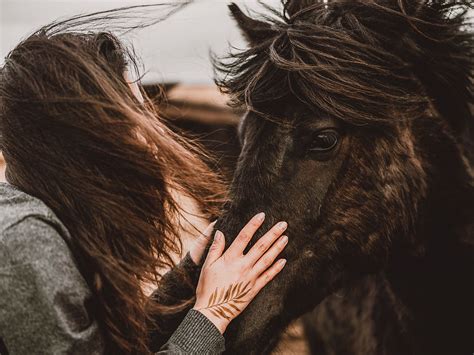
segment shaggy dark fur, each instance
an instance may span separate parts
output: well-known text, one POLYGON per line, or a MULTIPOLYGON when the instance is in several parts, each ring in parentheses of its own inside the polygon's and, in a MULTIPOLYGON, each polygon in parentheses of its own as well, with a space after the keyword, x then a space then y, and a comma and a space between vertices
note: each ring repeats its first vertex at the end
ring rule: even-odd
POLYGON ((240 129, 243 147, 230 192, 231 201, 217 226, 225 232, 229 243, 249 216, 261 210, 267 213, 266 228, 279 219, 289 221, 289 244, 285 253, 288 263, 285 269, 229 328, 227 340, 229 354, 262 354, 272 351, 279 334, 291 320, 316 307, 306 321, 313 352, 318 354, 470 354, 474 349, 474 238, 473 234, 474 188, 469 159, 473 128, 472 112, 473 39, 465 16, 470 2, 458 0, 431 1, 423 0, 331 1, 327 4, 314 0, 285 1, 282 16, 273 9, 271 15, 259 21, 246 16, 233 4, 230 8, 251 47, 215 65, 223 75, 218 83, 233 97, 234 105, 245 105, 248 111, 240 129), (328 151, 317 150, 321 135, 329 131, 338 136, 337 144, 328 151))

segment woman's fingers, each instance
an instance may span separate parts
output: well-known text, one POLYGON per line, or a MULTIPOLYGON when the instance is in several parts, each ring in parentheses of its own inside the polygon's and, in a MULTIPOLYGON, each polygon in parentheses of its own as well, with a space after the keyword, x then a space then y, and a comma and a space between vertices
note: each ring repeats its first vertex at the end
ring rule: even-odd
POLYGON ((215 225, 217 221, 216 219, 215 221, 214 221, 208 225, 204 231, 201 236, 202 237, 208 241, 209 240, 211 236, 215 225))
POLYGON ((276 262, 262 274, 259 276, 255 284, 255 289, 256 293, 257 293, 276 276, 284 267, 286 263, 286 259, 281 259, 276 262))
POLYGON ((222 232, 220 231, 216 231, 215 235, 214 240, 209 250, 208 254, 204 263, 203 268, 205 268, 209 266, 213 263, 218 259, 220 258, 224 250, 225 244, 224 236, 222 232))
POLYGON ((279 223, 266 233, 247 254, 243 255, 244 250, 264 220, 264 214, 262 213, 253 217, 236 238, 228 250, 224 254, 225 242, 224 236, 221 231, 216 232, 215 237, 203 266, 196 292, 196 300, 194 308, 203 314, 223 333, 230 321, 240 314, 262 288, 276 276, 283 268, 285 264, 285 259, 274 263, 277 257, 287 244, 287 236, 281 237, 287 226, 285 222, 279 223))
POLYGON ((288 236, 283 236, 278 239, 262 257, 255 264, 252 269, 252 273, 257 277, 263 273, 273 264, 275 260, 282 251, 286 246, 288 242, 288 236))
POLYGON ((237 256, 242 255, 244 250, 258 229, 262 224, 265 218, 265 214, 262 212, 253 217, 245 226, 240 232, 226 252, 229 257, 233 257, 237 256))
POLYGON ((189 250, 191 258, 195 264, 199 264, 205 251, 207 246, 209 243, 216 220, 207 226, 203 233, 199 235, 199 237, 195 239, 192 246, 190 250, 189 250))
POLYGON ((270 247, 275 241, 277 239, 283 234, 287 227, 287 222, 279 222, 274 226, 264 235, 260 238, 246 255, 245 257, 250 264, 254 265, 270 247))

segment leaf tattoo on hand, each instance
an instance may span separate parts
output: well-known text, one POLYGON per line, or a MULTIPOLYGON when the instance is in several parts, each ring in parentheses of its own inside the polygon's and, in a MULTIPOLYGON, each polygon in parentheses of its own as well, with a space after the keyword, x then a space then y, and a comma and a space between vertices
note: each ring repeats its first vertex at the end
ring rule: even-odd
POLYGON ((217 317, 229 320, 241 312, 237 305, 246 302, 243 298, 250 292, 250 281, 245 284, 241 281, 240 283, 232 284, 226 288, 221 288, 223 289, 216 288, 209 298, 208 305, 203 309, 208 309, 211 313, 217 317))

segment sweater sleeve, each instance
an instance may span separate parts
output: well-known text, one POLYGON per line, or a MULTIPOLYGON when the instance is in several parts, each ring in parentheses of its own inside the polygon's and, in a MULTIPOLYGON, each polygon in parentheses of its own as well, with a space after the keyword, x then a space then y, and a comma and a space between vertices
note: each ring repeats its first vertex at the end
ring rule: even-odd
MULTIPOLYGON (((160 315, 154 318, 151 334, 151 344, 150 349, 160 355, 169 354, 221 354, 225 349, 225 341, 223 336, 210 320, 201 313, 191 309, 193 302, 175 312, 160 315)), ((158 302, 163 305, 168 306, 180 305, 187 300, 193 300, 200 273, 200 266, 196 265, 188 253, 178 265, 163 276, 158 287, 150 298, 150 302, 158 302)))
POLYGON ((156 354, 164 355, 167 354, 179 355, 183 354, 209 354, 207 355, 221 354, 225 349, 225 342, 223 336, 210 320, 197 310, 190 310, 187 314, 184 319, 168 341, 156 354))
POLYGON ((163 276, 157 288, 150 297, 149 303, 153 302, 157 302, 162 305, 172 307, 181 305, 186 301, 190 301, 187 305, 179 307, 178 310, 168 313, 163 313, 153 317, 153 324, 150 325, 150 349, 157 352, 168 340, 184 319, 194 302, 195 292, 199 278, 200 272, 200 267, 195 264, 188 253, 179 264, 163 276))

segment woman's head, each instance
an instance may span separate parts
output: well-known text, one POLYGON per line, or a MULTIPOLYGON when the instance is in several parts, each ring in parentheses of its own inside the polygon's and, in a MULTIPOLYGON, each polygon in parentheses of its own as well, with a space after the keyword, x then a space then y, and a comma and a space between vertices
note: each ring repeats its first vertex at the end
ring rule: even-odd
MULTIPOLYGON (((0 72, 0 142, 7 164, 7 180, 24 191, 41 199, 53 210, 72 234, 71 247, 99 303, 99 312, 110 350, 114 353, 144 352, 146 341, 143 282, 156 282, 159 270, 171 262, 170 255, 178 250, 176 220, 180 210, 171 194, 177 191, 196 199, 205 215, 214 215, 223 195, 218 178, 211 173, 196 147, 178 137, 163 124, 149 101, 142 102, 130 88, 124 75, 134 59, 113 33, 75 30, 55 26, 44 27, 26 39, 10 52, 0 72)), ((164 309, 157 305, 150 313, 158 313, 164 309)))

